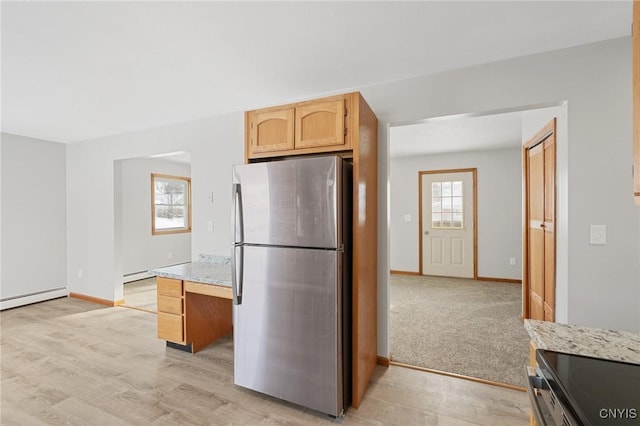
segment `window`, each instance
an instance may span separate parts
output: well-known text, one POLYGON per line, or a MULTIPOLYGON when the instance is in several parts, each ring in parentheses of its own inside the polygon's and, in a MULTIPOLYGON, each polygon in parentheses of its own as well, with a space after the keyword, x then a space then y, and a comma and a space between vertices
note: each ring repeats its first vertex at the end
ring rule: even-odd
POLYGON ((188 232, 191 232, 191 195, 190 178, 151 173, 152 213, 151 221, 152 222, 152 235, 188 232))
POLYGON ((441 181, 439 182, 432 182, 432 228, 449 229, 463 229, 463 181, 441 181))

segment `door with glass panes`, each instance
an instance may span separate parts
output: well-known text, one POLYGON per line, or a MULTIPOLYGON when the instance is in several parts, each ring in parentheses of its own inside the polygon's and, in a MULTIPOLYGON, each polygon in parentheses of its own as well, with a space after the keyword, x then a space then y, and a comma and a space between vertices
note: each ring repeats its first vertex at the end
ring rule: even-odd
POLYGON ((462 169, 460 170, 434 171, 426 171, 420 172, 419 180, 420 192, 420 233, 421 263, 420 274, 427 275, 470 278, 475 278, 475 237, 476 233, 475 212, 475 191, 476 169, 462 169))

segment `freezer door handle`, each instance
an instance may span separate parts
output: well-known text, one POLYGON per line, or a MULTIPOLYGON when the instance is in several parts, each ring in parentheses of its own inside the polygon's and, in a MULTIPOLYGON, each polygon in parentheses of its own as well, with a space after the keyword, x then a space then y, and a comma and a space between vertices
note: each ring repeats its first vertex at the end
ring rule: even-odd
POLYGON ((236 306, 242 304, 243 282, 243 270, 244 264, 243 260, 244 254, 244 246, 233 246, 232 267, 232 280, 233 302, 236 306))
POLYGON ((233 198, 232 202, 233 210, 233 230, 234 234, 233 237, 235 243, 239 243, 244 242, 244 226, 243 215, 242 202, 241 185, 238 183, 233 183, 232 186, 233 198))

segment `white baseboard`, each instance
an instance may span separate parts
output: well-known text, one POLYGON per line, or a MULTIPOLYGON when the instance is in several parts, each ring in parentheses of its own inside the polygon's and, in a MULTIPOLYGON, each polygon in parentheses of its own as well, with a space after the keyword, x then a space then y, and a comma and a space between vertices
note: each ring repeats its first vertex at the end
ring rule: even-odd
POLYGON ((32 294, 12 298, 0 301, 0 310, 4 310, 7 309, 44 301, 61 297, 66 297, 69 295, 69 291, 67 287, 54 289, 32 294))

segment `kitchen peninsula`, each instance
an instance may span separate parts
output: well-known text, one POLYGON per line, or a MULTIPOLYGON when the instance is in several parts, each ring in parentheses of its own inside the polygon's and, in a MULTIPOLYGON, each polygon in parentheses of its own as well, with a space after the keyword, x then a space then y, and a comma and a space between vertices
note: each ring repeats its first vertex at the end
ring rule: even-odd
POLYGON ((150 270, 149 273, 157 276, 157 297, 158 313, 157 320, 158 338, 168 341, 166 346, 194 353, 232 332, 232 298, 230 257, 200 255, 198 261, 162 268, 150 270))
POLYGON ((531 350, 532 350, 531 358, 532 366, 535 361, 535 357, 533 353, 536 349, 542 349, 591 357, 636 364, 640 364, 640 334, 636 333, 601 329, 526 319, 524 325, 532 340, 531 350))
POLYGON ((524 324, 531 338, 530 366, 527 370, 528 377, 527 388, 532 408, 529 425, 561 425, 603 424, 613 419, 613 424, 636 424, 640 407, 640 398, 637 392, 640 381, 640 334, 621 331, 601 329, 526 319, 524 324))

